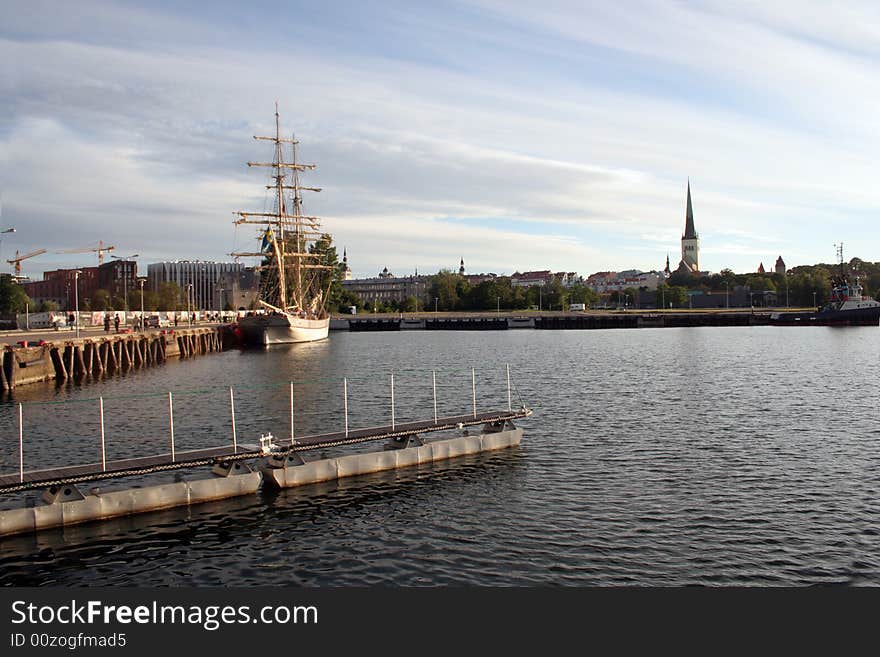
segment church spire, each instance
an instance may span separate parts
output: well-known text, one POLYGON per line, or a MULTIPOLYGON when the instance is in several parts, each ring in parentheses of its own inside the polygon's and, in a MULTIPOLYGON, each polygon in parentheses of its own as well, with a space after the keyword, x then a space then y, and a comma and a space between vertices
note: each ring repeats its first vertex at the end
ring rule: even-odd
POLYGON ((668 276, 671 273, 669 255, 667 252, 666 261, 666 265, 664 271, 668 276))
POLYGON ((685 232, 683 236, 684 239, 697 239, 697 234, 695 230, 692 205, 690 187, 688 178, 687 191, 686 216, 686 223, 685 232))

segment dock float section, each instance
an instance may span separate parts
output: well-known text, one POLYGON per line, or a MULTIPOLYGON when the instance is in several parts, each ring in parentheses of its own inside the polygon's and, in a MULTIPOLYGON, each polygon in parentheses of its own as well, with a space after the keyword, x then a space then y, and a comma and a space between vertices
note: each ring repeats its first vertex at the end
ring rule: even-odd
POLYGON ((40 502, 23 508, 0 510, 0 537, 147 512, 256 493, 261 487, 286 488, 430 463, 467 455, 518 446, 522 438, 522 429, 515 426, 513 420, 531 415, 531 409, 523 409, 445 417, 432 420, 298 438, 293 444, 280 448, 273 444, 271 435, 261 437, 260 445, 238 445, 114 461, 0 475, 0 494, 43 489, 40 502), (212 476, 105 492, 97 488, 83 493, 78 486, 90 482, 204 466, 210 466, 212 476), (302 454, 315 450, 385 440, 384 449, 315 460, 305 460, 302 454), (457 436, 426 441, 423 434, 452 429, 457 436))

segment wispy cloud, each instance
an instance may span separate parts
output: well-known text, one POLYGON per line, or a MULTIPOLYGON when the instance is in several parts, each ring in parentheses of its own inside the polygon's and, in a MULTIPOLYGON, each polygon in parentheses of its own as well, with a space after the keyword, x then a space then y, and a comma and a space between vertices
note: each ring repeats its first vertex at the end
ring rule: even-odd
MULTIPOLYGON (((872 5, 742 6, 721 2, 535 3, 486 2, 424 6, 335 4, 316 8, 285 7, 270 21, 255 18, 263 8, 231 4, 208 14, 171 4, 120 5, 89 0, 70 8, 42 2, 11 2, 0 33, 0 180, 5 202, 3 222, 17 227, 13 248, 69 248, 103 239, 142 254, 142 259, 221 258, 252 236, 231 226, 231 211, 264 204, 259 175, 242 164, 262 153, 250 136, 271 129, 273 101, 280 101, 284 125, 302 140, 302 156, 319 164, 311 180, 326 190, 308 202, 348 253, 357 275, 370 275, 387 265, 400 272, 454 265, 463 256, 471 270, 559 269, 582 271, 660 267, 668 251, 676 262, 684 214, 684 183, 690 175, 705 268, 753 270, 755 256, 780 249, 807 263, 826 259, 834 240, 858 244, 860 258, 877 259, 880 237, 866 228, 880 205, 874 176, 879 96, 876 8, 872 5)), ((31 273, 42 271, 39 258, 27 262, 31 273)))

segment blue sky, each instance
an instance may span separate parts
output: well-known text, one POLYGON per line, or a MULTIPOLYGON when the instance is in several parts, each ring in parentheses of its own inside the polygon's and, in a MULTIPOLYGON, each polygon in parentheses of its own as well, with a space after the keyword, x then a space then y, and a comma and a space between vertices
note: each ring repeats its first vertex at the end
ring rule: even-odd
POLYGON ((307 180, 325 191, 307 199, 307 211, 320 215, 359 277, 373 275, 386 266, 397 274, 455 268, 462 256, 470 272, 552 269, 590 273, 601 270, 654 269, 679 258, 687 181, 690 177, 703 269, 753 271, 782 255, 789 266, 834 260, 834 243, 844 242, 847 257, 880 260, 880 236, 875 228, 880 197, 875 177, 880 98, 880 10, 870 3, 594 2, 288 2, 60 2, 4 0, 0 34, 0 228, 17 228, 0 243, 3 258, 42 247, 50 252, 22 263, 24 272, 37 277, 47 268, 93 264, 93 256, 54 253, 105 241, 120 255, 139 253, 141 265, 164 259, 226 260, 231 251, 249 247, 258 231, 232 225, 232 211, 264 207, 263 178, 243 163, 268 156, 250 136, 270 130, 274 101, 280 102, 283 129, 297 133, 303 158, 319 165, 307 180))

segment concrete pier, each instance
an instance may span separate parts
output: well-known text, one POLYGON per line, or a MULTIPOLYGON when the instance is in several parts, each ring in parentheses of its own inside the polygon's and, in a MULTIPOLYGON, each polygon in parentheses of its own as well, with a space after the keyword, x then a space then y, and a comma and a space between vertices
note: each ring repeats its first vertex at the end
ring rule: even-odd
POLYGON ((74 338, 69 335, 48 333, 36 342, 29 340, 21 344, 2 344, 2 373, 0 377, 0 390, 11 390, 18 386, 50 381, 64 381, 84 377, 97 377, 107 374, 160 364, 171 358, 187 358, 222 350, 224 346, 220 328, 192 328, 134 333, 113 333, 74 338))
POLYGON ((388 314, 382 315, 378 314, 335 317, 331 322, 330 330, 355 332, 372 331, 429 330, 503 330, 527 328, 549 330, 584 329, 647 328, 712 326, 744 326, 769 324, 770 313, 745 310, 730 311, 661 311, 559 312, 451 313, 388 314))

